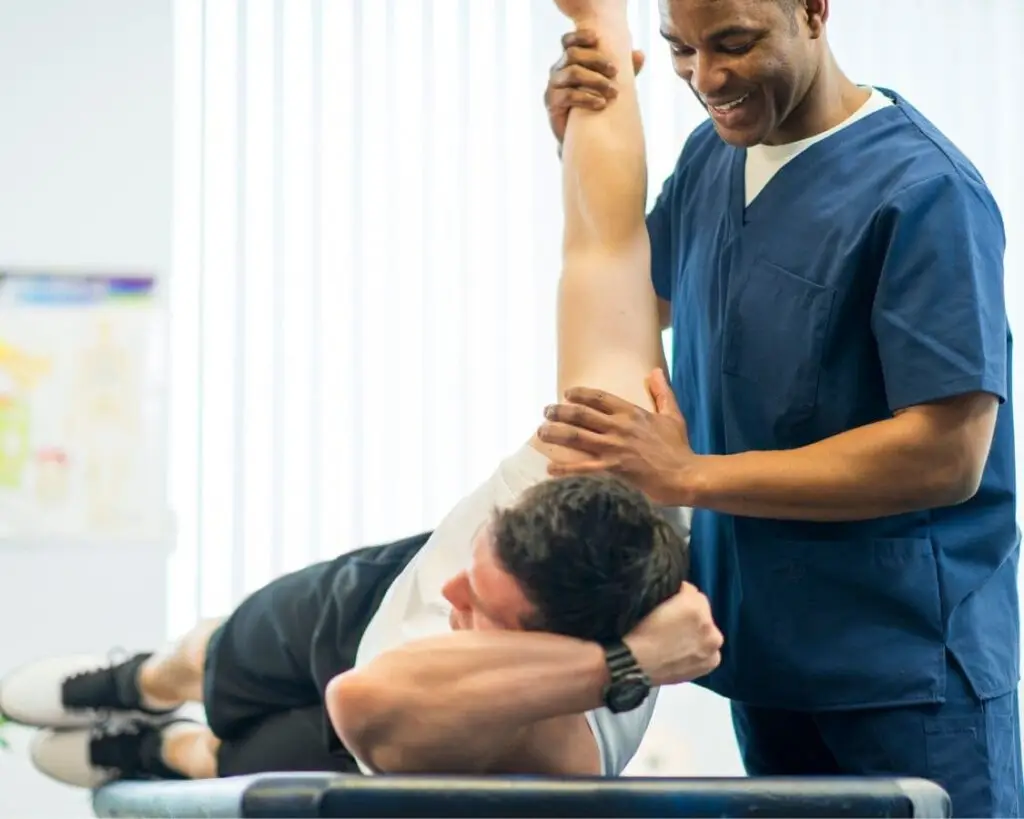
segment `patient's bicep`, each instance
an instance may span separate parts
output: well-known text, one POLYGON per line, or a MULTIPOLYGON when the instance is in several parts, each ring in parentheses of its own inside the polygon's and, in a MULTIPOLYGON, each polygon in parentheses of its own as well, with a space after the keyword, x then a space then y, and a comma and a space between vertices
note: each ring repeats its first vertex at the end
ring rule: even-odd
POLYGON ((567 258, 559 286, 558 327, 558 382, 559 394, 572 387, 588 387, 606 391, 647 409, 654 409, 644 381, 651 371, 661 366, 663 355, 657 300, 650 279, 646 274, 649 256, 641 244, 630 253, 614 255, 594 253, 567 258))

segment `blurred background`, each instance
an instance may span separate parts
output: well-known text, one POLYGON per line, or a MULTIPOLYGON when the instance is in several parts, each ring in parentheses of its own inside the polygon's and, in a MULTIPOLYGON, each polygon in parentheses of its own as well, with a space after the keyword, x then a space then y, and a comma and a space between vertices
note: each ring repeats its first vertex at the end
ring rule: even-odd
MULTIPOLYGON (((534 429, 554 390, 554 301, 561 232, 559 163, 540 97, 566 25, 549 0, 0 0, 0 653, 0 672, 56 652, 151 648, 205 616, 221 614, 270 578, 339 552, 428 529, 534 429)), ((833 0, 830 36, 842 64, 854 80, 898 90, 949 135, 981 169, 1001 206, 1009 238, 1005 284, 1012 323, 1024 316, 1024 165, 1021 158, 1024 3, 1014 0, 833 0)), ((663 693, 654 725, 631 773, 730 775, 742 773, 724 701, 692 686, 663 693)), ((631 0, 633 31, 649 59, 640 81, 654 197, 702 112, 674 73, 659 37, 657 0, 631 0)), ((86 794, 52 784, 33 773, 23 752, 28 733, 5 726, 9 752, 0 751, 0 814, 90 816, 86 794)))

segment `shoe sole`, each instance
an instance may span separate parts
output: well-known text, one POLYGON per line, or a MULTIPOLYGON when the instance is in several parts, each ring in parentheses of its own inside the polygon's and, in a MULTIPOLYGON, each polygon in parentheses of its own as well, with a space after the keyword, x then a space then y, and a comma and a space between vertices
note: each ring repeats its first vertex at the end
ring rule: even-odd
POLYGON ((78 729, 87 728, 94 724, 100 717, 98 712, 83 711, 64 714, 59 718, 46 721, 31 719, 4 705, 4 697, 3 686, 0 686, 0 715, 10 722, 25 727, 44 729, 48 728, 59 729, 78 729))
MULTIPOLYGON (((73 730, 90 728, 109 715, 115 715, 119 718, 149 721, 156 721, 165 719, 177 710, 156 714, 136 710, 108 709, 87 709, 70 711, 48 721, 32 719, 9 709, 5 705, 4 688, 3 679, 0 679, 0 714, 9 721, 20 726, 41 729, 73 730)), ((3 678, 14 677, 23 669, 32 665, 37 661, 30 661, 9 671, 3 678)))
MULTIPOLYGON (((88 789, 94 789, 118 778, 115 772, 105 772, 84 762, 80 765, 55 764, 48 756, 52 749, 46 746, 71 738, 76 734, 85 735, 81 737, 82 742, 87 744, 89 731, 85 729, 71 730, 43 729, 37 732, 29 744, 29 757, 33 768, 41 774, 56 782, 72 787, 88 789)), ((82 748, 83 756, 87 751, 82 748)))

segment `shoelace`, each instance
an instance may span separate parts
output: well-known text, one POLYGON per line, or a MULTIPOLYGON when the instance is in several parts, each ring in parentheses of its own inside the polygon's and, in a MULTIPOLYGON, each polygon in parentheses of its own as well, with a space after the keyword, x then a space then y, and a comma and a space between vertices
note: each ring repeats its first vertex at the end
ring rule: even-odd
MULTIPOLYGON (((120 647, 113 647, 107 654, 108 665, 91 669, 71 675, 63 681, 63 687, 72 689, 76 688, 76 683, 81 683, 87 680, 97 679, 101 675, 107 675, 106 682, 108 686, 105 693, 108 699, 116 699, 117 695, 116 686, 112 672, 115 667, 131 658, 132 654, 120 647)), ((96 716, 93 726, 107 727, 115 714, 112 706, 68 706, 70 710, 95 710, 96 716)))
POLYGON ((95 767, 129 777, 139 773, 142 769, 139 746, 142 740, 142 727, 136 723, 116 727, 107 721, 95 723, 90 730, 90 762, 95 767))

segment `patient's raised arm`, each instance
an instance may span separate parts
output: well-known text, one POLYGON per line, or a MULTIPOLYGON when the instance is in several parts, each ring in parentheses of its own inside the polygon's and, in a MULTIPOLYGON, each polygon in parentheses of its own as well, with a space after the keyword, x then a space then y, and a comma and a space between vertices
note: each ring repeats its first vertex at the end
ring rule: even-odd
POLYGON ((645 224, 646 188, 646 152, 632 58, 632 45, 625 0, 557 0, 558 7, 580 27, 594 31, 615 65, 617 95, 603 111, 572 110, 569 117, 562 157, 564 220, 563 269, 559 287, 558 330, 558 395, 571 386, 586 386, 606 390, 650 410, 653 405, 644 385, 646 376, 663 362, 656 297, 650 279, 650 246, 645 224))

